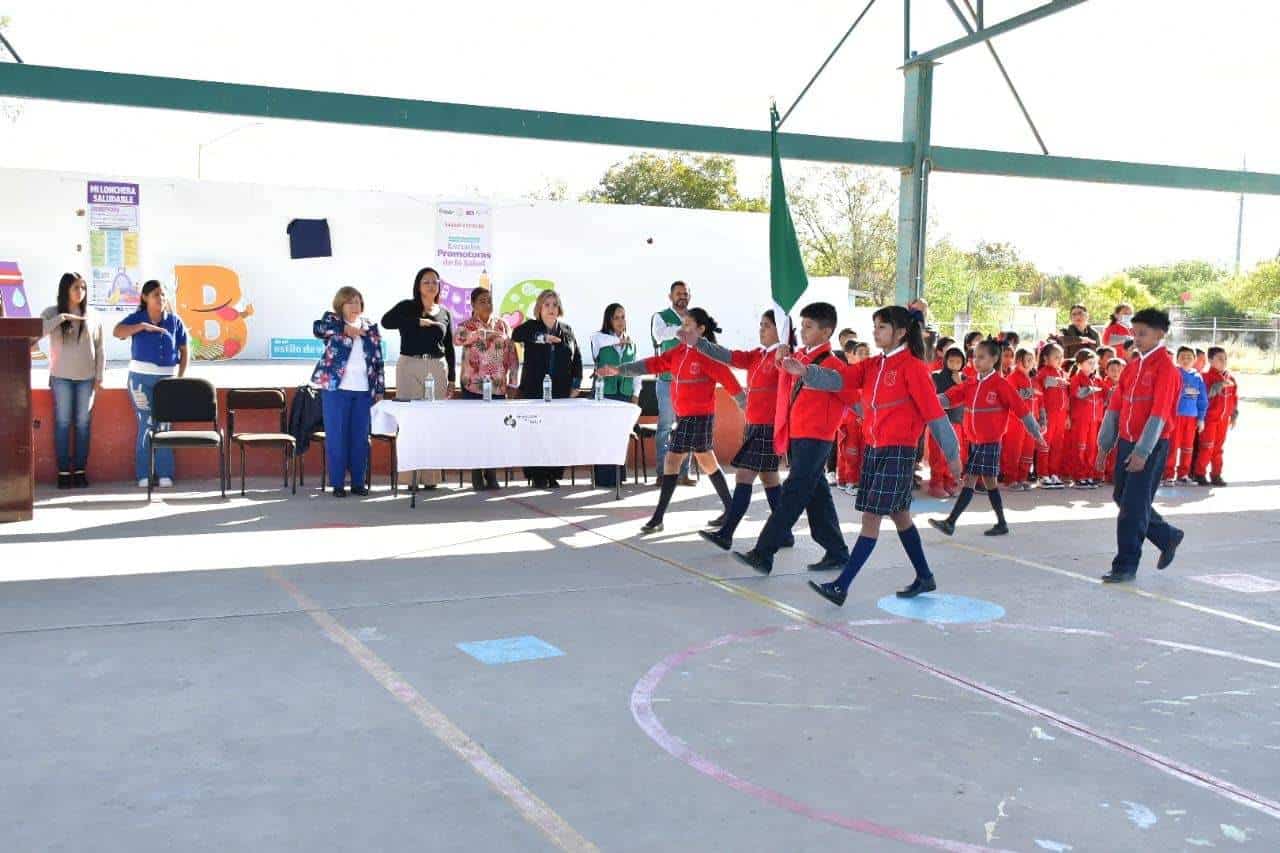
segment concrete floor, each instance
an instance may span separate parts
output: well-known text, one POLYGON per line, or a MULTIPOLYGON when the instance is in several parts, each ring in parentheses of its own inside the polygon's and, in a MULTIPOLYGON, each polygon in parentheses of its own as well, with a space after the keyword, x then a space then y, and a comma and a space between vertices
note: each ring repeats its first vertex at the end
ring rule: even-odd
MULTIPOLYGON (((96 487, 86 493, 42 492, 36 521, 0 528, 0 850, 691 850, 1119 850, 1280 849, 1280 460, 1274 450, 1280 407, 1265 396, 1249 401, 1229 450, 1229 489, 1171 489, 1160 501, 1188 536, 1173 568, 1156 574, 1149 555, 1133 587, 1101 587, 1113 545, 1114 513, 1103 491, 1006 495, 1013 535, 994 541, 980 535, 991 519, 980 496, 954 539, 923 533, 943 593, 995 603, 1006 611, 998 620, 959 625, 893 615, 877 603, 910 577, 897 537, 886 535, 841 611, 808 591, 804 563, 818 557, 805 529, 769 579, 752 575, 693 535, 716 507, 708 484, 679 491, 663 535, 637 536, 657 493, 631 486, 620 503, 581 487, 560 492, 439 490, 413 510, 381 489, 369 500, 274 492, 265 480, 244 499, 174 491, 147 508, 135 489, 96 487), (564 654, 489 666, 456 644, 532 635, 564 654), (1272 591, 1236 591, 1210 582, 1225 574, 1269 580, 1272 591)), ((760 493, 737 539, 745 547, 764 521, 760 493)), ((857 529, 851 499, 838 500, 846 533, 857 529)), ((916 503, 919 522, 946 505, 926 499, 916 503)))

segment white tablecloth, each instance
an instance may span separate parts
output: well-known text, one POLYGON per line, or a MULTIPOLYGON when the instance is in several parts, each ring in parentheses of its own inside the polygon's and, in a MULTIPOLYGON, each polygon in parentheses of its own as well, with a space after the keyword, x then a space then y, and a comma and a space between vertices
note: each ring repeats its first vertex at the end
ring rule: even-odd
POLYGON ((640 414, 639 407, 628 402, 574 398, 546 402, 539 400, 381 401, 372 408, 372 430, 379 433, 396 434, 399 470, 493 468, 527 466, 548 466, 625 464, 630 434, 640 414))

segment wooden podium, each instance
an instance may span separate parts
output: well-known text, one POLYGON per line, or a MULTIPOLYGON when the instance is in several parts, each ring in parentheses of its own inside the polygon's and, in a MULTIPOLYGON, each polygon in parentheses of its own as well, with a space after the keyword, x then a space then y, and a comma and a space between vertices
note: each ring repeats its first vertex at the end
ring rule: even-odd
POLYGON ((34 453, 32 423, 31 363, 31 345, 42 335, 42 321, 38 319, 0 318, 0 522, 32 520, 34 493, 34 453))

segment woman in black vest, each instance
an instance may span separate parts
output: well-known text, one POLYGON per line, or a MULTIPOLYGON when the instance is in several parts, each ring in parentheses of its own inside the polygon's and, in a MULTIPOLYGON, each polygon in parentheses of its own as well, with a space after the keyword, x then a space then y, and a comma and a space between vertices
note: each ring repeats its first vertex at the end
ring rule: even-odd
MULTIPOLYGON (((560 299, 556 291, 548 289, 538 295, 532 317, 513 330, 512 339, 523 346, 523 357, 519 393, 520 399, 541 399, 543 395, 543 378, 550 375, 553 399, 577 397, 583 374, 582 356, 572 329, 560 319, 563 311, 560 299)), ((536 488, 558 488, 563 467, 525 467, 525 473, 536 488)))

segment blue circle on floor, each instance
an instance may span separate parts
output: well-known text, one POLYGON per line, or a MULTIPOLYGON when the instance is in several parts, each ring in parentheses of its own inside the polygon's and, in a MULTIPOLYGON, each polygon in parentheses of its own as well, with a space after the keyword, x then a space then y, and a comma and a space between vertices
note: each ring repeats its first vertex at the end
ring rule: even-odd
POLYGON ((1002 619, 1005 615, 1004 608, 992 602, 963 596, 933 593, 927 593, 914 598, 904 599, 893 596, 886 596, 878 601, 879 608, 896 616, 934 623, 949 624, 983 623, 1002 619))

